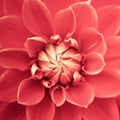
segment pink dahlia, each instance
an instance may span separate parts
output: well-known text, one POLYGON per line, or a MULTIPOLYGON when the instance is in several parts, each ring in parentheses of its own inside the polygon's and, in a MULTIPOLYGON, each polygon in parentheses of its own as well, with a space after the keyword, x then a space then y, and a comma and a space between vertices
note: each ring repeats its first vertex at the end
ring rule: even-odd
MULTIPOLYGON (((35 0, 24 0, 22 11, 16 12, 11 15, 5 14, 7 15, 0 18, 0 59, 1 72, 0 81, 0 99, 1 103, 0 116, 0 120, 119 120, 119 113, 116 101, 114 97, 120 94, 120 56, 119 52, 120 48, 120 38, 118 35, 120 28, 120 6, 114 5, 104 7, 97 11, 91 6, 90 1, 84 0, 84 2, 77 2, 70 5, 65 9, 60 9, 55 15, 50 13, 45 1, 35 0)), ((68 3, 64 6, 68 6, 69 2, 68 3)))

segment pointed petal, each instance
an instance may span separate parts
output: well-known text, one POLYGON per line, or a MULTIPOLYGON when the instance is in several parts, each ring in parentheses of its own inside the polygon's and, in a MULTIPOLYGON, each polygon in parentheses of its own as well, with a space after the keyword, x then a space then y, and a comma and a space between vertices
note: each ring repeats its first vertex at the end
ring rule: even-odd
POLYGON ((28 78, 24 80, 20 83, 20 84, 18 88, 17 99, 18 99, 18 103, 25 105, 34 105, 41 102, 44 97, 44 95, 45 95, 43 86, 41 85, 39 80, 34 80, 34 78, 28 78))
POLYGON ((119 22, 120 20, 120 7, 118 6, 109 6, 102 8, 98 11, 99 23, 99 30, 105 37, 110 36, 116 35, 118 33, 120 26, 119 22))
POLYGON ((71 8, 67 8, 67 9, 59 11, 55 16, 54 20, 55 24, 55 28, 57 28, 55 30, 56 34, 60 34, 63 38, 68 34, 72 35, 75 31, 76 25, 76 20, 72 9, 71 8), (69 22, 68 20, 69 18, 69 22))
POLYGON ((85 56, 83 62, 84 62, 83 65, 82 69, 86 74, 93 75, 100 73, 103 69, 105 65, 105 62, 103 56, 101 54, 97 53, 93 52, 95 53, 90 53, 86 55, 85 56))
POLYGON ((16 70, 12 69, 14 70, 6 70, 2 75, 0 78, 0 101, 13 102, 17 100, 17 92, 18 86, 22 80, 29 76, 29 72, 28 71, 24 72, 23 72, 16 70))
POLYGON ((84 3, 79 2, 74 4, 73 3, 72 8, 73 9, 76 19, 76 29, 75 36, 77 39, 81 32, 82 31, 86 28, 88 27, 92 27, 96 28, 98 25, 98 21, 97 14, 95 10, 91 5, 86 2, 85 3, 83 2, 84 3))
POLYGON ((103 55, 106 53, 106 44, 102 34, 97 31, 96 29, 92 28, 88 28, 86 29, 81 33, 80 34, 79 40, 78 40, 80 47, 79 45, 80 51, 80 52, 87 53, 93 52, 97 52, 103 55))
POLYGON ((95 96, 98 97, 104 98, 113 97, 119 94, 120 94, 120 71, 116 69, 112 68, 108 68, 104 70, 100 73, 100 74, 92 76, 85 76, 86 81, 90 83, 93 87, 95 90, 95 96))
POLYGON ((27 109, 27 119, 31 120, 35 119, 33 120, 52 120, 54 116, 55 110, 55 106, 53 102, 51 100, 49 95, 47 94, 46 96, 41 103, 38 104, 33 106, 28 106, 27 109))
POLYGON ((3 120, 27 120, 26 117, 26 111, 25 106, 20 105, 16 103, 10 103, 12 104, 8 104, 4 109, 0 115, 0 119, 3 120))
POLYGON ((115 99, 110 98, 112 99, 95 99, 95 101, 91 104, 90 105, 86 110, 84 117, 85 115, 85 118, 83 119, 88 120, 119 120, 119 114, 117 104, 115 100, 115 99))
POLYGON ((42 1, 38 0, 25 0, 24 3, 22 11, 23 21, 25 25, 30 31, 36 35, 41 36, 39 35, 44 35, 48 37, 49 37, 53 34, 53 30, 52 17, 49 10, 42 1))
POLYGON ((28 37, 30 37, 32 35, 25 27, 22 22, 21 18, 17 16, 13 15, 9 15, 11 16, 5 16, 0 18, 0 39, 1 37, 0 42, 0 48, 12 48, 10 47, 22 48, 24 47, 24 43, 28 37))
POLYGON ((59 107, 56 108, 56 110, 55 115, 53 120, 82 120, 83 112, 82 114, 83 110, 82 108, 71 104, 66 102, 63 106, 59 107))
POLYGON ((69 86, 68 90, 67 88, 66 91, 66 100, 72 104, 82 107, 86 107, 93 101, 94 97, 94 90, 90 84, 86 83, 80 83, 80 84, 72 86, 69 86))
POLYGON ((0 50, 0 66, 7 68, 15 68, 20 70, 24 70, 29 66, 30 60, 27 53, 22 49, 16 49, 12 48, 10 49, 9 47, 8 49, 4 49, 0 50))

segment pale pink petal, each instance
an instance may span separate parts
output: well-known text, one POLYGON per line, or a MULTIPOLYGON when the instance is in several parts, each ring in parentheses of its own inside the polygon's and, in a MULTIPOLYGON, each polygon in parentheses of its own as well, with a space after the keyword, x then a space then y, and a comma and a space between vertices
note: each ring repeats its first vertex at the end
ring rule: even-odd
POLYGON ((48 93, 41 103, 38 104, 33 106, 28 106, 27 109, 27 119, 32 120, 52 120, 54 116, 55 110, 55 105, 51 100, 50 95, 49 97, 48 93))
POLYGON ((120 48, 120 36, 111 36, 113 37, 109 37, 105 39, 107 44, 107 53, 105 54, 105 58, 104 56, 107 66, 106 67, 116 68, 120 69, 120 52, 119 54, 120 48))
POLYGON ((55 115, 53 120, 82 120, 83 116, 82 118, 83 114, 83 109, 82 108, 71 104, 66 102, 64 105, 58 108, 56 108, 55 115))
POLYGON ((31 57, 37 56, 37 53, 43 49, 43 48, 47 42, 44 38, 40 37, 31 37, 33 38, 28 38, 26 42, 25 43, 25 48, 28 53, 31 57))
POLYGON ((18 103, 25 105, 33 105, 41 102, 44 97, 45 93, 44 92, 44 88, 41 84, 39 80, 35 80, 34 78, 28 78, 24 80, 20 83, 20 84, 18 88, 17 99, 18 103))
POLYGON ((29 67, 30 60, 27 53, 22 49, 7 48, 9 49, 4 49, 0 50, 0 66, 7 68, 16 68, 20 70, 24 70, 27 69, 28 65, 29 67))
POLYGON ((25 25, 30 31, 36 35, 44 35, 48 37, 49 37, 53 34, 53 30, 52 17, 49 11, 49 10, 41 0, 25 0, 24 3, 23 7, 22 12, 23 21, 25 25))
POLYGON ((14 70, 6 70, 2 75, 0 78, 0 101, 12 102, 17 100, 17 92, 18 86, 22 80, 29 76, 30 75, 28 71, 24 72, 23 72, 16 70, 12 69, 14 70))
POLYGON ((60 106, 63 105, 66 99, 66 97, 65 88, 59 85, 57 86, 55 86, 51 91, 51 97, 53 101, 56 105, 56 106, 60 106))
POLYGON ((119 6, 115 6, 111 5, 112 6, 107 6, 103 8, 102 8, 98 11, 99 23, 99 30, 105 37, 110 36, 116 35, 119 31, 120 27, 120 8, 119 6))
POLYGON ((0 116, 0 120, 27 120, 26 117, 26 110, 25 106, 20 105, 16 103, 11 103, 7 105, 1 113, 0 116))
POLYGON ((66 89, 66 100, 72 104, 82 107, 86 107, 92 102, 94 98, 94 93, 95 95, 94 90, 90 84, 86 83, 81 83, 77 85, 72 85, 68 87, 70 88, 66 89))
POLYGON ((1 37, 0 42, 0 48, 6 48, 10 47, 9 48, 11 47, 22 48, 24 47, 24 43, 26 40, 26 38, 30 37, 32 35, 25 27, 22 22, 21 18, 17 16, 12 15, 10 16, 5 16, 0 18, 0 39, 1 37))
POLYGON ((95 90, 95 96, 97 97, 104 98, 113 97, 119 94, 120 92, 120 71, 116 69, 112 68, 108 68, 104 70, 100 73, 100 74, 92 76, 85 76, 86 81, 90 83, 95 90))
POLYGON ((67 35, 70 34, 71 35, 75 32, 76 24, 76 20, 72 9, 71 8, 67 8, 67 9, 59 11, 55 16, 54 20, 55 26, 55 30, 56 34, 60 34, 63 38, 67 35))
POLYGON ((119 120, 119 114, 117 104, 115 100, 116 99, 95 99, 95 101, 91 104, 90 105, 86 110, 85 112, 84 119, 87 120, 119 120))
POLYGON ((86 55, 85 56, 83 60, 83 65, 82 70, 87 74, 92 75, 99 74, 103 69, 105 65, 105 62, 103 56, 101 54, 94 52, 95 53, 90 53, 86 55))
POLYGON ((80 36, 78 40, 80 47, 79 45, 80 49, 80 52, 84 53, 97 52, 103 55, 106 53, 106 44, 102 34, 97 31, 96 29, 92 28, 89 28, 85 29, 81 34, 80 32, 80 36))
POLYGON ((86 28, 88 27, 92 27, 96 28, 98 25, 98 19, 97 14, 95 10, 91 5, 86 2, 87 3, 83 3, 79 2, 81 3, 76 3, 71 6, 74 12, 76 19, 76 31, 74 36, 75 36, 77 39, 81 32, 82 31, 86 28))

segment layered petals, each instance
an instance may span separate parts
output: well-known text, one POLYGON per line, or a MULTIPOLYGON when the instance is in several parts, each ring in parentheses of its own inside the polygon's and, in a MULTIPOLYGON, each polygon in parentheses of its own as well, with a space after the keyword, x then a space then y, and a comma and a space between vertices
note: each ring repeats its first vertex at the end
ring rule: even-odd
POLYGON ((31 120, 35 119, 33 120, 52 120, 54 116, 55 110, 55 106, 53 102, 51 100, 49 95, 47 94, 46 96, 41 103, 38 104, 33 106, 28 106, 27 109, 27 119, 31 120))
POLYGON ((25 27, 22 22, 21 18, 17 16, 13 15, 9 15, 11 16, 5 16, 0 18, 0 39, 1 37, 0 42, 0 49, 3 48, 12 48, 10 47, 22 48, 24 47, 24 43, 28 37, 32 36, 32 35, 25 27))
POLYGON ((0 50, 0 66, 4 67, 5 68, 9 68, 7 69, 11 68, 15 68, 20 70, 24 70, 27 69, 30 63, 30 60, 28 54, 22 49, 16 49, 12 48, 10 49, 9 47, 8 49, 4 49, 0 50))
POLYGON ((94 90, 90 84, 86 83, 79 83, 79 85, 68 86, 70 87, 67 89, 66 90, 66 100, 72 104, 82 107, 86 107, 93 101, 94 97, 94 90))
POLYGON ((108 68, 104 70, 99 74, 92 76, 85 76, 86 81, 90 83, 95 90, 95 96, 97 97, 104 98, 113 97, 119 94, 120 92, 120 71, 114 68, 108 68))
POLYGON ((120 8, 119 6, 115 6, 111 5, 112 6, 109 6, 102 8, 98 11, 99 23, 99 28, 98 28, 99 30, 105 37, 110 36, 116 35, 119 31, 120 27, 120 21, 119 23, 120 19, 120 8))
POLYGON ((53 34, 53 30, 52 17, 48 9, 45 5, 44 3, 39 0, 25 0, 23 6, 22 13, 23 21, 25 25, 30 31, 36 35, 41 36, 41 35, 45 35, 45 36, 49 37, 53 34))
POLYGON ((2 75, 0 78, 0 101, 13 102, 17 100, 17 92, 18 86, 22 80, 29 76, 30 75, 28 71, 24 72, 22 72, 18 70, 12 69, 14 70, 6 70, 2 75))
POLYGON ((41 102, 44 97, 44 95, 45 95, 43 86, 39 83, 41 82, 37 80, 35 80, 32 78, 28 78, 24 80, 20 83, 20 84, 18 88, 17 99, 18 97, 18 103, 25 105, 33 105, 38 103, 41 102))

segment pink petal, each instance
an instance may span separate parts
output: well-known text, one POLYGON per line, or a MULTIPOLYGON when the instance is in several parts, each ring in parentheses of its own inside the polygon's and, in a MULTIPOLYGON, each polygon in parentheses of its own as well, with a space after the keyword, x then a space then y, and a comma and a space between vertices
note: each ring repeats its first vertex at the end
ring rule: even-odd
POLYGON ((103 56, 101 54, 94 52, 95 53, 90 53, 86 55, 85 55, 84 59, 83 63, 84 61, 82 69, 86 74, 93 75, 100 73, 103 69, 105 65, 105 62, 103 56))
POLYGON ((31 57, 36 56, 37 56, 37 53, 42 50, 46 43, 47 43, 45 39, 41 37, 31 37, 33 38, 28 38, 26 42, 25 43, 25 48, 28 53, 31 57))
POLYGON ((45 36, 49 37, 53 34, 53 30, 52 17, 49 10, 44 4, 44 3, 39 0, 26 0, 24 3, 22 12, 23 20, 23 21, 25 25, 30 31, 36 35, 41 36, 41 35, 45 35, 45 36))
POLYGON ((106 53, 106 44, 102 34, 97 31, 96 29, 92 28, 88 28, 86 29, 81 33, 80 34, 79 40, 78 41, 80 45, 80 52, 84 53, 97 52, 103 55, 106 53))
POLYGON ((98 11, 99 21, 99 30, 105 37, 115 35, 118 33, 120 26, 120 21, 119 23, 120 19, 120 7, 118 6, 109 6, 102 8, 98 11))
POLYGON ((28 106, 27 109, 27 119, 32 120, 52 120, 54 116, 55 110, 55 106, 53 102, 51 100, 49 95, 47 94, 46 96, 41 103, 38 104, 33 106, 28 106))
POLYGON ((66 99, 66 95, 64 87, 60 86, 55 86, 51 91, 51 97, 53 101, 56 105, 56 106, 60 106, 63 105, 66 99))
POLYGON ((72 86, 69 86, 68 90, 67 88, 66 91, 66 100, 72 104, 82 107, 86 107, 93 101, 94 97, 94 90, 90 84, 86 83, 80 83, 80 84, 72 86))
POLYGON ((0 120, 27 120, 26 117, 26 111, 25 106, 20 105, 16 103, 10 103, 12 104, 8 104, 4 109, 0 115, 0 120))
POLYGON ((91 5, 86 2, 87 3, 76 3, 72 5, 72 8, 74 12, 76 19, 76 29, 75 36, 77 39, 80 34, 82 30, 83 31, 85 28, 89 27, 93 27, 96 28, 98 24, 98 20, 96 11, 95 10, 91 5))
POLYGON ((83 112, 82 114, 83 110, 82 108, 71 104, 66 102, 63 106, 59 107, 56 108, 55 115, 53 120, 82 120, 83 112))
POLYGON ((33 105, 38 103, 41 102, 44 97, 44 93, 45 95, 44 90, 44 89, 42 85, 41 85, 39 80, 34 80, 34 78, 28 78, 24 80, 20 83, 20 84, 18 88, 17 99, 18 97, 18 103, 25 105, 33 105))
POLYGON ((72 35, 75 31, 76 26, 76 22, 74 14, 72 9, 71 8, 67 8, 67 9, 59 11, 55 16, 55 19, 54 19, 56 31, 55 30, 56 34, 60 34, 63 38, 68 34, 72 35), (69 18, 69 22, 68 20, 69 18))
POLYGON ((105 55, 105 59, 107 66, 106 67, 116 68, 120 69, 120 63, 119 65, 120 61, 120 52, 119 54, 120 48, 120 36, 114 36, 106 38, 107 48, 107 53, 105 55))
POLYGON ((120 74, 119 70, 112 68, 108 68, 106 69, 99 74, 98 75, 90 76, 85 76, 85 78, 87 81, 88 82, 92 85, 95 90, 95 96, 98 97, 104 98, 113 97, 119 94, 120 94, 120 74))
POLYGON ((95 101, 91 104, 90 105, 86 110, 84 117, 85 116, 84 120, 85 119, 86 120, 119 120, 119 114, 117 106, 115 99, 95 99, 95 101))
POLYGON ((4 49, 0 50, 0 66, 7 68, 16 68, 20 70, 25 70, 28 66, 30 62, 30 60, 27 53, 22 49, 15 49, 11 48, 11 50, 9 47, 8 49, 4 49))
POLYGON ((12 15, 10 16, 5 16, 0 18, 0 38, 1 36, 0 42, 1 46, 0 44, 0 48, 9 48, 11 47, 22 48, 24 47, 24 43, 26 40, 26 38, 30 37, 32 35, 25 27, 22 22, 20 17, 12 15))
POLYGON ((6 70, 6 72, 4 72, 0 78, 0 101, 13 102, 17 100, 17 91, 19 83, 24 79, 29 76, 29 72, 28 71, 24 72, 23 72, 16 70, 12 69, 14 70, 6 70))

